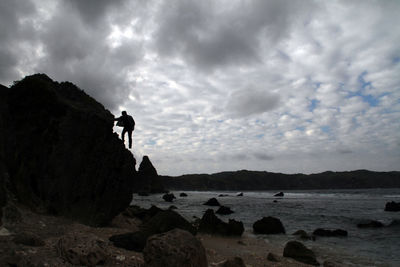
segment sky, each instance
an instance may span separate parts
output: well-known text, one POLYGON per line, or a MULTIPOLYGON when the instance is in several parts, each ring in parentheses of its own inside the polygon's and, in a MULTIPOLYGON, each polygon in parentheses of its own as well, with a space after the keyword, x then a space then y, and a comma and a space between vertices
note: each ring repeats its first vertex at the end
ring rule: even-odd
POLYGON ((117 117, 125 109, 136 121, 132 151, 139 164, 143 155, 148 155, 160 175, 177 175, 195 173, 213 173, 222 171, 249 170, 291 173, 310 173, 364 169, 379 171, 400 171, 400 1, 372 0, 315 1, 311 0, 136 0, 0 0, 0 83, 7 86, 27 75, 45 73, 54 80, 72 82, 99 101, 117 117))

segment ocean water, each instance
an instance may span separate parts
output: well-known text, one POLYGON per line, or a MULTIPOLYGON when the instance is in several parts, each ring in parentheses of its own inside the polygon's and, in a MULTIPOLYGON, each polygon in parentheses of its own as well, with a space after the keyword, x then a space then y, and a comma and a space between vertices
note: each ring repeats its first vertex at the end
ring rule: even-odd
POLYGON ((222 205, 230 207, 235 213, 228 215, 217 215, 224 221, 231 219, 243 221, 245 229, 245 235, 255 236, 257 238, 263 238, 266 242, 282 246, 288 241, 296 239, 291 233, 301 229, 311 234, 316 228, 339 228, 348 231, 348 237, 317 237, 317 241, 301 241, 315 252, 319 261, 332 260, 348 266, 400 266, 400 212, 384 212, 386 202, 393 201, 400 202, 400 189, 361 189, 359 190, 325 190, 285 191, 285 196, 281 198, 273 196, 277 191, 244 192, 242 197, 237 196, 238 192, 214 191, 203 192, 197 191, 185 191, 189 197, 178 197, 182 191, 172 192, 178 198, 172 203, 165 202, 162 198, 162 194, 158 194, 147 197, 133 196, 132 204, 147 208, 153 205, 163 208, 167 208, 171 205, 176 206, 179 213, 191 222, 196 217, 201 218, 207 208, 218 209, 214 207, 205 206, 202 204, 212 197, 216 197, 222 205), (253 235, 252 226, 254 222, 266 216, 278 217, 282 222, 286 230, 286 235, 253 235), (357 224, 366 220, 376 220, 382 222, 386 227, 371 229, 363 229, 357 228, 357 224), (228 194, 224 197, 217 197, 221 194, 228 194), (388 226, 396 220, 396 225, 388 226), (275 204, 273 200, 279 200, 275 204))

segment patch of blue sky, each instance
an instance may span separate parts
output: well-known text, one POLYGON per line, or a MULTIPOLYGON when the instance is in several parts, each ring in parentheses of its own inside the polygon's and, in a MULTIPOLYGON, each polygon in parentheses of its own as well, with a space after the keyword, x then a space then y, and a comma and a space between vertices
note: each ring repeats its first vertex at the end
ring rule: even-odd
POLYGON ((148 145, 152 145, 152 146, 156 144, 156 141, 155 141, 151 139, 147 140, 146 143, 148 145))
POLYGON ((320 128, 322 132, 327 133, 329 133, 327 134, 331 133, 331 127, 327 125, 323 125, 325 126, 321 126, 320 128))
POLYGON ((397 64, 400 63, 400 56, 396 56, 392 58, 392 62, 393 64, 397 64))
POLYGON ((255 136, 257 139, 261 139, 266 135, 264 134, 259 134, 255 136))
POLYGON ((312 99, 310 105, 308 106, 308 110, 311 112, 315 111, 314 110, 317 106, 320 101, 319 101, 316 99, 312 99))
POLYGON ((370 94, 365 94, 366 89, 371 89, 373 86, 371 82, 365 80, 365 76, 369 72, 365 71, 358 76, 358 81, 360 86, 358 90, 355 92, 349 92, 347 96, 347 98, 357 97, 355 96, 361 97, 363 101, 367 103, 372 107, 378 106, 380 101, 378 99, 386 94, 382 94, 378 96, 374 96, 370 94))
POLYGON ((304 132, 305 131, 305 127, 303 126, 299 126, 295 128, 296 130, 304 132))

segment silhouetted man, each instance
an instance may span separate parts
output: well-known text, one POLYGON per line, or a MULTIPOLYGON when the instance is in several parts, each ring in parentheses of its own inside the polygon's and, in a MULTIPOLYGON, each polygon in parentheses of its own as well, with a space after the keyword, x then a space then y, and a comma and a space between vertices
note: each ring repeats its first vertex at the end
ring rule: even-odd
POLYGON ((117 126, 123 127, 122 133, 121 134, 121 138, 124 143, 125 132, 126 133, 128 133, 129 147, 130 149, 132 146, 132 133, 134 129, 135 125, 135 122, 132 116, 128 115, 126 111, 122 111, 122 116, 113 120, 117 121, 117 126))

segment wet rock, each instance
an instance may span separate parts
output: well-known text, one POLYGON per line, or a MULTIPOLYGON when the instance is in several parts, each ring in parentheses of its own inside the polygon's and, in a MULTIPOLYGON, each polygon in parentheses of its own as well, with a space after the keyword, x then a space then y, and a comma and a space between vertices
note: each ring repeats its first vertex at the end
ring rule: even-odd
POLYGON ((137 231, 135 232, 116 235, 111 236, 109 239, 113 244, 113 245, 117 247, 135 251, 140 252, 143 250, 146 244, 146 241, 149 235, 141 231, 137 231))
POLYGON ((219 194, 218 197, 226 197, 230 195, 227 194, 219 194))
POLYGON ((292 258, 300 262, 316 266, 320 265, 316 259, 314 252, 306 247, 301 243, 297 241, 289 241, 285 246, 283 254, 284 257, 287 257, 292 258))
POLYGON ((357 226, 359 228, 379 228, 384 226, 383 223, 379 222, 380 221, 371 220, 370 221, 358 223, 357 226))
POLYGON ((274 197, 283 197, 284 195, 284 193, 282 192, 280 192, 276 194, 275 193, 274 197))
POLYGON ((132 218, 137 218, 143 221, 144 224, 147 221, 159 212, 163 210, 153 205, 148 209, 145 209, 138 206, 131 206, 125 209, 122 213, 124 216, 132 218))
POLYGON ((44 246, 45 244, 45 243, 40 237, 33 233, 26 232, 22 232, 17 234, 16 234, 13 239, 13 242, 17 244, 21 244, 23 245, 36 247, 37 246, 44 246))
POLYGON ((213 209, 208 209, 203 216, 200 221, 199 228, 199 232, 228 236, 241 236, 244 230, 243 223, 235 220, 230 220, 226 223, 219 219, 214 213, 213 209))
POLYGON ((180 192, 180 197, 187 197, 188 195, 186 193, 182 192, 181 194, 180 192))
POLYGON ((317 236, 330 237, 345 237, 348 235, 347 231, 340 229, 331 229, 317 228, 313 233, 313 235, 317 236))
POLYGON ((224 215, 228 215, 234 213, 230 208, 231 207, 221 206, 220 206, 216 212, 217 214, 224 215))
POLYGON ((101 265, 105 263, 108 258, 107 243, 94 235, 90 234, 71 233, 60 238, 56 246, 59 254, 62 258, 68 262, 73 265, 81 265, 92 266, 101 265))
POLYGON ((278 218, 267 216, 269 217, 264 217, 260 220, 256 221, 253 225, 253 229, 254 233, 259 234, 276 234, 285 233, 285 230, 283 225, 279 219, 278 218))
POLYGON ((243 193, 241 192, 242 193, 239 193, 236 195, 240 197, 243 196, 243 193))
POLYGON ((176 197, 175 198, 174 194, 170 193, 165 193, 167 194, 164 194, 162 198, 167 202, 172 202, 176 197))
POLYGON ((147 267, 165 267, 169 266, 180 267, 206 267, 208 266, 205 249, 199 240, 198 240, 189 232, 179 229, 175 229, 165 233, 151 236, 148 240, 144 250, 143 251, 143 256, 147 267))
POLYGON ((217 265, 217 267, 246 267, 246 266, 242 258, 238 257, 233 257, 235 258, 229 259, 217 265))
POLYGON ((292 234, 297 236, 301 239, 306 240, 311 240, 315 241, 315 236, 310 235, 306 232, 303 230, 299 230, 292 234))
POLYGON ((385 206, 385 211, 395 212, 400 211, 400 203, 397 203, 393 201, 389 202, 387 202, 385 206))
POLYGON ((202 205, 213 206, 221 206, 217 199, 216 198, 212 198, 210 199, 206 202, 202 205))

